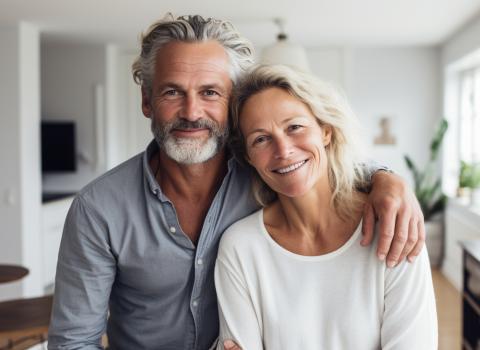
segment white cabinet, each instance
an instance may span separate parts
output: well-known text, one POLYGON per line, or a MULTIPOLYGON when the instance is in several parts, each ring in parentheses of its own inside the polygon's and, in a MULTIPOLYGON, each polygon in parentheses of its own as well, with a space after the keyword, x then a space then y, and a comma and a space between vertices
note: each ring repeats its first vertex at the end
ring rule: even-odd
POLYGON ((53 286, 55 278, 56 268, 59 248, 63 230, 65 219, 73 199, 73 197, 69 197, 62 199, 53 201, 42 204, 42 252, 43 276, 42 281, 44 290, 47 294, 53 292, 53 286))
POLYGON ((450 199, 446 211, 445 226, 445 257, 442 268, 443 273, 454 285, 460 292, 462 289, 462 278, 463 274, 462 261, 462 249, 459 242, 469 240, 480 240, 480 211, 477 211, 461 203, 456 199, 450 199))

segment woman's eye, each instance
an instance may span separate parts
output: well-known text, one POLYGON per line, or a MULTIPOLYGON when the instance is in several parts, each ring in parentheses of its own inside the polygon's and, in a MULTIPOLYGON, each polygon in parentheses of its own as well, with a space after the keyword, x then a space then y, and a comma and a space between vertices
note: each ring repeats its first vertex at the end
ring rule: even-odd
POLYGON ((260 144, 266 141, 267 141, 267 136, 260 136, 256 138, 255 137, 253 144, 254 145, 260 144))
POLYGON ((291 131, 294 131, 302 128, 302 126, 300 125, 293 124, 295 125, 291 125, 287 128, 291 131))

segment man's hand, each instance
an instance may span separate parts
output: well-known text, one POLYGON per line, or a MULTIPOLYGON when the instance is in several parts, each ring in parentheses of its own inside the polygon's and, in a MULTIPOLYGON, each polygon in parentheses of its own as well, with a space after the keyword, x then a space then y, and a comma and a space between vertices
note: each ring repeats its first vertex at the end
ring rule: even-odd
POLYGON ((243 350, 240 347, 231 340, 228 340, 224 341, 224 350, 243 350))
POLYGON ((240 347, 231 340, 225 340, 223 343, 223 349, 226 350, 242 350, 242 348, 240 347))
POLYGON ((378 218, 380 235, 378 243, 377 254, 380 260, 384 260, 386 257, 388 267, 393 267, 407 256, 411 263, 420 252, 424 244, 425 238, 424 218, 419 204, 413 192, 408 186, 405 181, 395 174, 379 171, 372 176, 372 188, 364 208, 363 223, 362 228, 363 238, 361 244, 366 245, 371 243, 374 235, 375 219, 378 218))

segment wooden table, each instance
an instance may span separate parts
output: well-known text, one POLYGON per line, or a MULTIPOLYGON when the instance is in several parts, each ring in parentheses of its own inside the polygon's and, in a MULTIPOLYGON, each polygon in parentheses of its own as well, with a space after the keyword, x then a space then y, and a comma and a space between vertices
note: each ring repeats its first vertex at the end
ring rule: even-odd
POLYGON ((52 307, 53 296, 45 296, 45 297, 21 299, 13 300, 0 303, 0 340, 4 340, 2 345, 0 341, 0 349, 15 349, 21 344, 25 345, 25 342, 30 342, 40 343, 46 340, 52 307))
POLYGON ((20 279, 27 275, 29 273, 28 269, 25 268, 20 266, 12 265, 0 265, 0 283, 5 283, 15 281, 20 279))

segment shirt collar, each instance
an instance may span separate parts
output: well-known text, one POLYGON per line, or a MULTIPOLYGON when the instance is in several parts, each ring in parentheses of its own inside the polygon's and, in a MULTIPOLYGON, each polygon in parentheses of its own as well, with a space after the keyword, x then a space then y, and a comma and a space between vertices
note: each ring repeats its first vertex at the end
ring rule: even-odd
MULTIPOLYGON (((143 155, 143 163, 144 175, 148 185, 150 191, 159 197, 160 200, 165 201, 169 201, 162 191, 160 186, 155 178, 155 176, 150 167, 149 162, 153 155, 159 151, 159 147, 156 141, 152 140, 148 145, 143 155)), ((227 165, 228 171, 226 177, 237 167, 237 162, 231 154, 231 152, 228 152, 228 157, 227 165)))

